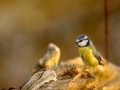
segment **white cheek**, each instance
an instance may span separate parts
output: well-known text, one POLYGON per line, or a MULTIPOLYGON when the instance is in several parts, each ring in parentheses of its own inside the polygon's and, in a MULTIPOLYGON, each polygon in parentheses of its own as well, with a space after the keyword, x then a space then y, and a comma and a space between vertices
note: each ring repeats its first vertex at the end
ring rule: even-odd
POLYGON ((78 43, 78 46, 82 46, 80 47, 85 46, 86 46, 88 41, 89 40, 83 40, 83 41, 78 43))

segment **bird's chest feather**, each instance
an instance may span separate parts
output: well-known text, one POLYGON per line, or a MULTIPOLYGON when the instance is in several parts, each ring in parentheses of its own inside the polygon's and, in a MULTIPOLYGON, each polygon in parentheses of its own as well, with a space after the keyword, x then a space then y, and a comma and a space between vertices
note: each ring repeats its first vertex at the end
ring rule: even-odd
POLYGON ((97 66, 98 65, 98 61, 94 56, 91 49, 88 47, 81 47, 83 48, 79 48, 79 52, 81 57, 83 60, 85 64, 93 66, 97 66))

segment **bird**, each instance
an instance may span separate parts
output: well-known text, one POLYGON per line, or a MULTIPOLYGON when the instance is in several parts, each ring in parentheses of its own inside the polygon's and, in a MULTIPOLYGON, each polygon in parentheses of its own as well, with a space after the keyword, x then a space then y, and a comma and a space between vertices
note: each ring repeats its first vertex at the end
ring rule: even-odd
POLYGON ((97 51, 95 47, 89 37, 84 34, 82 34, 78 36, 75 43, 78 45, 79 51, 80 56, 85 64, 85 66, 83 71, 84 71, 86 70, 86 66, 92 66, 93 68, 93 75, 94 73, 94 67, 96 67, 98 65, 103 65, 104 67, 103 61, 97 51))

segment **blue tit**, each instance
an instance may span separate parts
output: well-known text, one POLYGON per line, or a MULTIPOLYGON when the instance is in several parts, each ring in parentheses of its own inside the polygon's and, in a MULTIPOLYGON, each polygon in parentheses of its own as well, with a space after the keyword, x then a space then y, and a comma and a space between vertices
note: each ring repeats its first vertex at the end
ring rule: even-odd
POLYGON ((76 40, 76 44, 77 44, 79 48, 79 52, 80 56, 85 64, 84 72, 86 68, 86 65, 92 66, 93 68, 93 74, 94 72, 94 67, 98 65, 103 65, 102 59, 101 58, 97 52, 92 42, 89 37, 84 34, 82 34, 78 36, 76 40))

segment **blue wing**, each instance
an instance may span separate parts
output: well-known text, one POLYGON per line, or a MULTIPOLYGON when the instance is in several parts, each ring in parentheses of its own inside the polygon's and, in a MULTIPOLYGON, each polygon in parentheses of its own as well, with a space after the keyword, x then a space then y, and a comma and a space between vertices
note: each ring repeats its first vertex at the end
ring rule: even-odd
POLYGON ((93 53, 94 57, 98 60, 99 64, 99 65, 103 65, 104 66, 103 62, 101 58, 98 54, 93 53))

